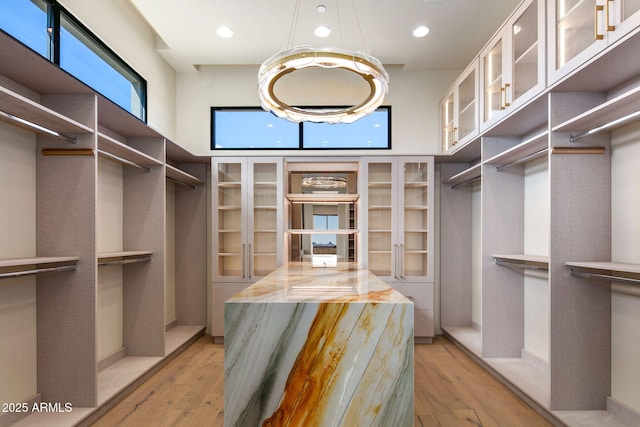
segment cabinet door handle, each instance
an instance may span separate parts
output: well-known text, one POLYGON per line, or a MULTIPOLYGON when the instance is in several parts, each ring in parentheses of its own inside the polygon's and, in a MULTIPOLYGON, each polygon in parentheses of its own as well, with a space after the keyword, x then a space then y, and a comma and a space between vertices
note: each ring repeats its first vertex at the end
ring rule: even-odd
POLYGON ((605 17, 606 16, 607 31, 615 31, 615 25, 611 25, 610 16, 610 3, 613 3, 614 0, 607 0, 606 9, 605 17))
POLYGON ((500 88, 501 93, 501 97, 499 110, 505 110, 506 98, 506 89, 504 86, 500 88))
POLYGON ((401 251, 400 252, 400 276, 403 280, 405 278, 404 269, 405 248, 405 246, 404 244, 400 244, 401 251))
POLYGON ((392 266, 394 270, 393 272, 395 280, 399 280, 398 273, 399 266, 398 264, 398 260, 399 248, 398 244, 394 244, 394 252, 392 255, 393 260, 393 264, 392 266))
POLYGON ((246 249, 246 245, 244 242, 242 245, 241 261, 242 277, 243 279, 246 278, 246 270, 245 261, 246 249))
POLYGON ((252 255, 253 257, 252 250, 252 245, 250 242, 248 245, 248 254, 247 252, 248 258, 248 278, 251 279, 252 277, 252 255))
POLYGON ((594 26, 595 40, 603 40, 604 37, 603 34, 599 34, 598 29, 598 16, 600 11, 601 13, 604 9, 604 5, 596 5, 595 7, 594 20, 594 26))
POLYGON ((505 107, 509 107, 510 106, 510 102, 508 102, 507 91, 511 86, 509 83, 505 83, 504 90, 504 105, 505 107))

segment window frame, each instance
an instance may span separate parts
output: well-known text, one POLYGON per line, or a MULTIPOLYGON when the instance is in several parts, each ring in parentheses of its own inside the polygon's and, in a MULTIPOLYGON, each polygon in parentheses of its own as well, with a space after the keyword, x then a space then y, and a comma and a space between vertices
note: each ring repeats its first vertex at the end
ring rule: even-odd
POLYGON ((0 30, 4 32, 32 51, 48 60, 59 68, 83 83, 102 96, 140 120, 147 124, 147 81, 134 69, 118 55, 78 19, 55 0, 42 0, 47 6, 47 23, 49 34, 49 43, 48 56, 44 56, 3 29, 0 30), (129 82, 139 97, 139 104, 131 102, 131 108, 127 109, 112 99, 115 98, 108 95, 95 88, 68 70, 61 66, 60 48, 61 34, 61 15, 71 24, 82 33, 87 42, 78 39, 85 47, 102 60, 116 72, 129 82), (134 113, 139 108, 140 114, 134 113))
MULTIPOLYGON (((382 105, 376 110, 386 110, 387 122, 387 147, 356 147, 352 146, 344 147, 328 147, 324 148, 318 147, 304 147, 304 126, 305 122, 298 123, 298 146, 295 148, 288 148, 276 147, 262 148, 240 147, 228 148, 224 147, 220 148, 216 147, 215 132, 215 125, 216 121, 215 116, 216 111, 260 111, 269 114, 271 114, 260 107, 254 106, 229 106, 225 107, 217 106, 210 107, 210 150, 219 152, 226 151, 271 151, 275 150, 284 151, 324 151, 347 150, 367 150, 365 151, 391 150, 392 146, 392 109, 391 105, 382 105)), ((312 108, 317 109, 327 108, 328 109, 341 109, 346 108, 343 106, 308 106, 303 108, 308 109, 312 108)), ((276 118, 280 121, 285 119, 276 118)), ((349 124, 340 124, 344 126, 349 124)))

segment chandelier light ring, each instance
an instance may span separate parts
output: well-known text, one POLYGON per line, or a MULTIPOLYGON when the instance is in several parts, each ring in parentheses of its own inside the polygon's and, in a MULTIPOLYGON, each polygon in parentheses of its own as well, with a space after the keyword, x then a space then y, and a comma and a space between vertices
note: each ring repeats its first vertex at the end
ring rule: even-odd
POLYGON ((301 46, 288 50, 279 52, 263 63, 259 71, 259 95, 262 107, 279 117, 294 122, 310 121, 315 122, 342 123, 351 123, 366 115, 370 114, 380 106, 388 92, 389 77, 381 63, 376 59, 361 52, 355 52, 334 48, 315 49, 309 46, 301 46), (275 85, 280 78, 295 71, 310 67, 315 68, 339 68, 355 73, 361 77, 368 83, 370 92, 366 99, 356 105, 342 109, 316 109, 293 107, 282 101, 275 93, 275 85))

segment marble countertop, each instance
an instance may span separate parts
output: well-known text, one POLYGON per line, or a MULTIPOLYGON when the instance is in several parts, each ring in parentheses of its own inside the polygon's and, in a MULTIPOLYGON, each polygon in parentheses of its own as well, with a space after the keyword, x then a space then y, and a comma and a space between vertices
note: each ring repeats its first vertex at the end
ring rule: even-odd
POLYGON ((240 302, 244 303, 251 302, 259 303, 270 302, 351 302, 374 303, 404 303, 411 304, 410 300, 363 267, 354 263, 340 263, 335 267, 312 267, 311 262, 291 262, 277 269, 257 282, 228 300, 227 303, 240 302))

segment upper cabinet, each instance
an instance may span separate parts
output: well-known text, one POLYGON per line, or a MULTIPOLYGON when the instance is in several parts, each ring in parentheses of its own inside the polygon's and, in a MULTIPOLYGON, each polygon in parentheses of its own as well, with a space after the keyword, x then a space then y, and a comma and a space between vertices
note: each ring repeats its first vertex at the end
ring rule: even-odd
POLYGON ((213 231, 214 281, 225 282, 253 282, 266 275, 282 264, 283 256, 283 196, 282 158, 243 158, 214 159, 212 175, 214 190, 213 231))
POLYGON ((458 144, 463 145, 478 135, 478 62, 476 58, 454 84, 450 90, 441 102, 441 107, 442 151, 446 152, 452 149, 458 144))
POLYGON ((548 0, 549 50, 548 62, 549 66, 549 83, 555 83, 593 57, 608 46, 623 37, 640 25, 640 1, 636 0, 548 0))
POLYGON ((480 130, 487 129, 511 111, 522 105, 545 88, 545 42, 546 38, 544 16, 545 0, 530 0, 522 3, 513 15, 480 54, 481 91, 482 105, 480 116, 480 130))

